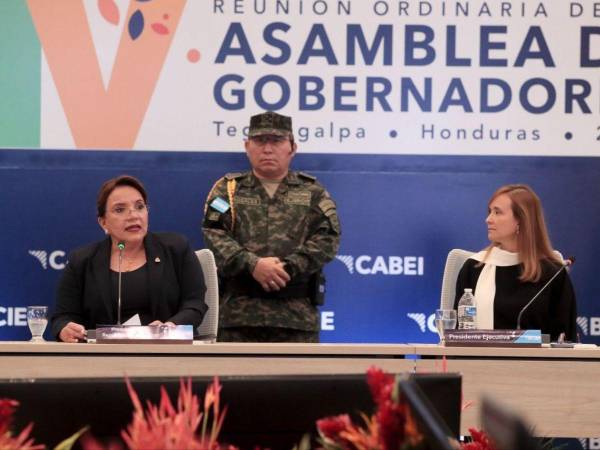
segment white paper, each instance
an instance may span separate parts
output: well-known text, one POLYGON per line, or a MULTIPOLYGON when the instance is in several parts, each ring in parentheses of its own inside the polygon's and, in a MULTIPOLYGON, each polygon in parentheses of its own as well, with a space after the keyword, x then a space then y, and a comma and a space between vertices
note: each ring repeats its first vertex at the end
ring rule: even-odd
POLYGON ((141 326, 141 322, 139 314, 136 314, 133 316, 125 322, 124 321, 123 325, 132 326, 141 326))

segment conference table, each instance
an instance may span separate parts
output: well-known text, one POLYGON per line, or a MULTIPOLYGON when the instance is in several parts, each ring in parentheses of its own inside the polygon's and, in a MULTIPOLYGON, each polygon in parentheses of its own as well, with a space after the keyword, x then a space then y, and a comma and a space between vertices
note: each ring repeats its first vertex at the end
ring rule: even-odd
POLYGON ((513 409, 534 426, 536 435, 552 437, 600 437, 600 348, 505 348, 483 347, 447 347, 431 344, 326 344, 252 343, 211 343, 195 342, 191 345, 159 344, 66 344, 51 342, 37 343, 0 341, 0 380, 74 379, 136 377, 220 376, 335 375, 362 374, 373 364, 391 373, 412 372, 422 373, 457 372, 463 376, 463 402, 471 405, 462 411, 461 428, 465 434, 468 427, 479 426, 479 406, 482 395, 488 395, 513 409))

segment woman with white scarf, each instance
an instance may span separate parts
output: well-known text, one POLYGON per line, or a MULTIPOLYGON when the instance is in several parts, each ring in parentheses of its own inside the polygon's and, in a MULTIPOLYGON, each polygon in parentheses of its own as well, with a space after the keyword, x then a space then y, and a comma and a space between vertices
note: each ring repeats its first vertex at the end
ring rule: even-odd
MULTIPOLYGON (((464 264, 457 278, 455 308, 466 287, 473 289, 478 312, 477 329, 515 329, 520 311, 564 264, 553 250, 547 232, 540 200, 533 190, 527 185, 515 184, 501 187, 492 196, 488 204, 488 215, 486 219, 490 244, 487 248, 471 256, 464 264)), ((568 272, 564 269, 527 309, 521 319, 521 329, 540 329, 555 341, 564 332, 566 340, 577 341, 576 324, 576 298, 568 272)))

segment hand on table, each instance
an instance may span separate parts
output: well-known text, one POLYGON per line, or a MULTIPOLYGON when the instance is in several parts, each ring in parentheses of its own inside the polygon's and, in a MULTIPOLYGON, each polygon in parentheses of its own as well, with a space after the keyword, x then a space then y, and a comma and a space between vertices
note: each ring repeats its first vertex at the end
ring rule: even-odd
POLYGON ((64 342, 71 343, 76 343, 82 340, 86 340, 87 332, 83 326, 74 322, 70 322, 59 332, 59 339, 64 342))
POLYGON ((165 325, 171 327, 176 327, 176 324, 172 323, 174 322, 167 321, 163 323, 163 322, 159 320, 155 320, 148 325, 151 326, 158 326, 165 325))

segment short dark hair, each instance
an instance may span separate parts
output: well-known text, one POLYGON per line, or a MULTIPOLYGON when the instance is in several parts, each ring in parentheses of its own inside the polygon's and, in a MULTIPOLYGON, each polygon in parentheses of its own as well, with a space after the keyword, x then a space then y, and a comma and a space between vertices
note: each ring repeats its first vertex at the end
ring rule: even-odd
POLYGON ((106 213, 106 206, 107 200, 111 193, 119 186, 128 186, 133 188, 139 192, 146 204, 147 202, 147 194, 142 182, 138 179, 129 175, 121 175, 111 179, 103 183, 98 193, 97 200, 97 217, 104 217, 106 213))

